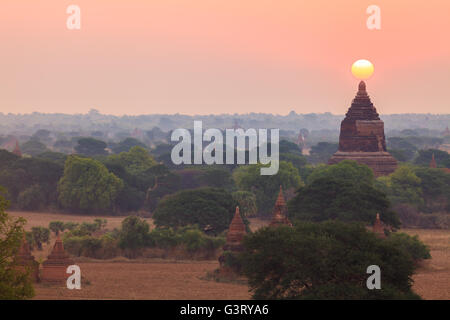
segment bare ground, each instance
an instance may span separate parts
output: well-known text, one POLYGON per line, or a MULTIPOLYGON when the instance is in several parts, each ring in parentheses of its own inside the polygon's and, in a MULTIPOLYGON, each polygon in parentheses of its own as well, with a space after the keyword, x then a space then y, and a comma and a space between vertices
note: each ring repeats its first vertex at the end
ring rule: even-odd
MULTIPOLYGON (((204 279, 207 273, 219 267, 217 261, 184 261, 152 260, 128 260, 124 258, 118 258, 113 260, 102 261, 98 260, 80 259, 76 262, 82 270, 82 290, 74 290, 48 286, 41 284, 36 285, 36 299, 207 299, 251 299, 247 286, 239 284, 221 283, 204 279)), ((421 240, 430 247, 432 259, 423 261, 414 276, 414 291, 425 299, 450 299, 450 230, 404 229, 400 231, 413 235, 418 235, 421 240)), ((9 212, 12 216, 21 216, 27 219, 27 230, 34 226, 48 226, 49 222, 54 220, 80 222, 91 222, 96 218, 103 218, 108 220, 107 229, 119 227, 124 217, 114 217, 73 215, 49 213, 9 212)), ((38 261, 46 258, 54 241, 53 236, 50 244, 44 246, 44 251, 33 251, 38 261)), ((252 218, 251 223, 251 229, 256 230, 269 222, 252 218)), ((152 219, 146 219, 152 225, 152 219)))

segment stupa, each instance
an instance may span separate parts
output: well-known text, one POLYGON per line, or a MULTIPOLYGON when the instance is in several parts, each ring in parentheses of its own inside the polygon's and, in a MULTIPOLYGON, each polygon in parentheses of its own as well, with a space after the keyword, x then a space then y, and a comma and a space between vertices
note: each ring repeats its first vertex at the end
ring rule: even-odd
POLYGON ((357 94, 346 114, 345 119, 341 122, 341 126, 338 151, 330 158, 328 164, 335 164, 345 160, 353 160, 361 164, 365 164, 372 169, 376 177, 387 175, 395 171, 397 167, 397 161, 387 152, 384 131, 384 123, 380 118, 366 91, 366 85, 364 81, 360 81, 357 94))
POLYGON ((235 215, 232 220, 227 234, 226 243, 224 246, 224 250, 231 251, 242 251, 242 241, 246 233, 246 228, 239 211, 239 207, 236 207, 235 215))
POLYGON ((430 168, 437 168, 437 164, 436 162, 434 152, 432 155, 432 158, 430 162, 430 168))
POLYGON ((47 260, 43 262, 43 267, 41 275, 41 280, 44 282, 61 283, 65 283, 67 279, 70 275, 66 273, 67 267, 74 264, 73 260, 69 258, 68 254, 64 250, 63 244, 58 233, 53 249, 47 260))
POLYGON ((282 186, 280 184, 280 189, 274 208, 271 222, 270 222, 269 226, 274 226, 285 225, 292 226, 291 222, 289 220, 286 215, 286 203, 283 194, 282 186))
POLYGON ((32 255, 28 242, 27 242, 24 233, 22 244, 16 256, 15 261, 17 270, 21 272, 29 272, 30 278, 35 282, 39 281, 39 264, 32 255))
POLYGON ((386 236, 384 232, 384 229, 383 224, 380 219, 379 213, 377 213, 375 222, 373 226, 373 231, 377 236, 377 237, 381 238, 385 238, 386 236))
POLYGON ((22 157, 22 153, 19 146, 17 139, 16 142, 15 147, 12 152, 12 153, 20 157, 22 157))

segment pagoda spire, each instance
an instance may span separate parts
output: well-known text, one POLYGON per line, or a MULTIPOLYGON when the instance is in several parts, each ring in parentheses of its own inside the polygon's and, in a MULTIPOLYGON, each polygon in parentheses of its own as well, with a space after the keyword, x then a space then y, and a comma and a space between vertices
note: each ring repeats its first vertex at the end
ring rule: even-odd
POLYGON ((286 215, 286 203, 283 194, 283 190, 281 185, 280 184, 280 189, 274 208, 272 218, 270 225, 270 226, 287 225, 292 226, 291 222, 289 220, 286 215))
POLYGON ((436 162, 434 153, 433 152, 432 157, 430 164, 430 168, 437 168, 437 164, 436 162))
POLYGON ((246 234, 246 227, 244 223, 240 214, 239 208, 237 205, 235 212, 235 214, 232 220, 227 234, 226 243, 223 250, 239 251, 241 248, 241 244, 243 239, 246 234))
POLYGON ((22 156, 22 155, 17 139, 16 142, 14 150, 13 149, 12 153, 20 157, 22 156))
POLYGON ((373 226, 373 232, 380 238, 385 238, 386 236, 384 232, 384 230, 383 223, 381 222, 379 213, 376 214, 376 219, 373 226))
POLYGON ((18 251, 16 255, 15 260, 17 265, 16 269, 21 272, 28 272, 32 280, 36 282, 39 281, 39 264, 31 253, 30 247, 26 239, 26 235, 24 231, 21 246, 18 251))
POLYGON ((75 263, 64 250, 64 246, 59 234, 58 234, 53 248, 47 260, 43 264, 41 280, 47 282, 54 282, 63 283, 67 278, 66 270, 69 265, 73 265, 75 263))

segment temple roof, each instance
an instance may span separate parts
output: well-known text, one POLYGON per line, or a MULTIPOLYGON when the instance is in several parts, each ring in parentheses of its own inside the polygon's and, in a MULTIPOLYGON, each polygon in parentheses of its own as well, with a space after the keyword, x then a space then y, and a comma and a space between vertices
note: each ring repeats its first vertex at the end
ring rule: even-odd
POLYGON ((373 226, 373 231, 377 236, 381 238, 385 238, 386 236, 384 232, 384 230, 383 223, 381 222, 379 213, 376 214, 376 219, 373 226))
POLYGON ((22 155, 17 139, 16 142, 14 150, 13 149, 12 153, 20 157, 22 156, 22 155))
POLYGON ((376 110, 367 93, 366 89, 366 85, 364 81, 360 81, 358 88, 358 92, 352 102, 351 106, 346 114, 346 119, 355 120, 380 120, 379 115, 376 110))
POLYGON ((65 252, 62 240, 61 239, 59 233, 58 235, 53 248, 52 251, 48 257, 48 260, 47 260, 42 264, 47 265, 51 264, 64 265, 68 265, 73 264, 73 260, 69 258, 69 255, 65 252))
POLYGON ((432 158, 430 162, 430 168, 437 168, 437 164, 436 162, 434 152, 432 155, 432 158))
POLYGON ((229 227, 229 229, 227 235, 226 246, 230 246, 240 245, 240 244, 246 233, 246 227, 242 219, 239 211, 239 207, 236 207, 235 215, 234 216, 229 227))
POLYGON ((283 224, 286 225, 292 226, 291 222, 289 220, 286 215, 286 203, 283 194, 282 186, 280 184, 280 189, 274 208, 272 218, 270 225, 271 226, 275 226, 283 224))
POLYGON ((32 256, 31 252, 30 247, 27 241, 24 232, 22 243, 16 256, 16 258, 19 264, 22 264, 29 261, 33 261, 34 260, 34 256, 32 256))

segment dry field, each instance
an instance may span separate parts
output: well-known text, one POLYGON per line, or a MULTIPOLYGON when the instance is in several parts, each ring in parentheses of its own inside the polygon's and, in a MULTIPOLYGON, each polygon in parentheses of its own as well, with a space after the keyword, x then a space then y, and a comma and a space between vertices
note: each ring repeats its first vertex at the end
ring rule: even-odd
MULTIPOLYGON (((77 223, 88 222, 93 222, 97 218, 107 219, 107 229, 112 229, 120 227, 122 221, 125 217, 115 216, 97 216, 85 215, 65 214, 57 213, 35 212, 9 211, 8 210, 8 214, 17 217, 21 216, 27 220, 25 228, 28 232, 33 227, 37 226, 48 227, 49 222, 54 221, 73 222, 77 223)), ((152 227, 152 219, 146 219, 152 227)))
POLYGON ((207 273, 217 268, 219 264, 215 261, 198 262, 192 261, 127 261, 121 260, 114 262, 77 262, 81 269, 82 275, 82 290, 72 290, 62 287, 58 288, 46 286, 42 284, 37 285, 35 299, 147 299, 159 300, 172 299, 178 300, 187 299, 199 300, 216 299, 251 299, 246 285, 242 285, 227 283, 221 283, 203 279, 207 273))
POLYGON ((413 290, 425 299, 431 299, 450 300, 450 230, 435 230, 413 229, 406 229, 402 231, 411 235, 417 235, 423 242, 429 246, 432 259, 426 260, 422 262, 415 275, 413 276, 414 282, 413 290))
MULTIPOLYGON (((130 260, 123 258, 104 261, 84 259, 76 260, 82 271, 82 290, 71 290, 38 284, 36 288, 36 299, 207 299, 249 299, 248 287, 244 285, 228 283, 219 283, 205 279, 206 274, 218 267, 217 261, 175 261, 151 259, 147 260, 130 260)), ((430 247, 432 258, 423 262, 413 277, 414 281, 414 290, 425 299, 443 299, 450 300, 450 230, 404 229, 400 231, 413 235, 418 235, 420 239, 430 247)), ((15 216, 23 216, 28 222, 26 227, 27 231, 33 226, 48 226, 49 222, 54 220, 80 222, 92 222, 96 217, 92 216, 21 212, 8 212, 15 216)), ((98 217, 108 219, 107 229, 112 229, 120 226, 123 217, 98 217)), ((54 241, 52 237, 50 245, 44 246, 44 250, 40 252, 33 252, 37 259, 42 261, 48 254, 54 241)), ((255 230, 268 223, 257 219, 251 219, 251 229, 255 230)), ((151 219, 146 220, 152 225, 151 219)))

